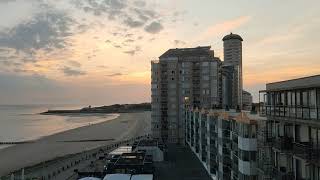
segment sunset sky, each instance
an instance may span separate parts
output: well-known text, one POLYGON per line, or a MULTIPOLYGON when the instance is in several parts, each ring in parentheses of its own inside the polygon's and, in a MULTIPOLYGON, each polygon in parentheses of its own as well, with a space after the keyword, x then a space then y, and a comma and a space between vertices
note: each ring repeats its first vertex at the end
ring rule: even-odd
POLYGON ((222 0, 67 0, 0 0, 0 104, 68 104, 97 105, 117 103, 134 103, 150 101, 150 61, 154 60, 169 48, 211 45, 216 55, 223 59, 223 36, 231 32, 239 34, 243 37, 243 54, 244 88, 253 94, 256 99, 259 90, 265 89, 265 83, 310 75, 319 74, 320 70, 320 0, 222 0))

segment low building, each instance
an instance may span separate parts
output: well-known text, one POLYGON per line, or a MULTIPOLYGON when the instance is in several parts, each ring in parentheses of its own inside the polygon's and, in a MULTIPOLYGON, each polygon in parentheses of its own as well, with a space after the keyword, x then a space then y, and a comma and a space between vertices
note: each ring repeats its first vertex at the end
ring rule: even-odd
POLYGON ((164 160, 165 150, 166 149, 164 144, 156 140, 144 139, 146 140, 141 140, 134 143, 132 147, 132 150, 135 152, 140 152, 142 151, 146 153, 146 155, 151 155, 154 162, 160 162, 164 160))
POLYGON ((208 110, 210 111, 194 109, 190 109, 186 111, 186 142, 197 156, 213 179, 223 180, 224 179, 257 179, 258 174, 256 169, 257 163, 256 154, 257 156, 257 132, 258 120, 262 117, 243 112, 237 112, 234 110, 227 111, 223 110, 208 110))

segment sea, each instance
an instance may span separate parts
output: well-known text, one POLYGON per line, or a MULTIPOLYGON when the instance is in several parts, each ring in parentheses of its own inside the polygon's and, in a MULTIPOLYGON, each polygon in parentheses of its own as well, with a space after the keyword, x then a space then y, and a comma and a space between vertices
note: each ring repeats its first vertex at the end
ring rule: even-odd
MULTIPOLYGON (((119 115, 115 114, 95 114, 85 115, 81 114, 63 115, 40 115, 39 113, 49 110, 53 110, 76 109, 82 108, 84 106, 70 105, 0 105, 0 142, 11 142, 31 140, 35 140, 40 138, 46 136, 61 132, 80 127, 98 123, 110 120, 115 118, 119 115)), ((0 149, 2 149, 11 146, 9 145, 0 145, 0 149)))

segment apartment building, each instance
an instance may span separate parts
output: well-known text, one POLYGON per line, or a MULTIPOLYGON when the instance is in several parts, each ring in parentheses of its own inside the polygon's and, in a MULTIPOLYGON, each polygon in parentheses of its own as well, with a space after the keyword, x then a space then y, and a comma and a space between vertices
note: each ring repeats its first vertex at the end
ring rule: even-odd
POLYGON ((247 112, 238 112, 234 110, 226 111, 221 109, 216 111, 212 109, 208 111, 204 109, 200 110, 191 108, 186 111, 186 123, 185 130, 186 142, 202 163, 204 167, 213 179, 222 180, 232 179, 247 180, 253 180, 258 179, 257 164, 257 131, 258 121, 262 118, 257 115, 253 115, 247 112))
POLYGON ((161 138, 164 142, 179 143, 184 143, 185 104, 192 107, 211 108, 221 105, 221 91, 220 87, 221 77, 220 72, 221 60, 214 56, 214 52, 209 45, 203 47, 174 49, 170 49, 160 56, 158 61, 151 61, 151 84, 152 97, 151 101, 152 109, 152 132, 154 138, 161 138))
POLYGON ((320 101, 320 75, 313 76, 266 84, 266 90, 259 91, 260 97, 260 115, 266 117, 264 124, 260 129, 263 133, 259 141, 259 172, 261 179, 277 179, 320 180, 320 113, 319 109, 320 101))

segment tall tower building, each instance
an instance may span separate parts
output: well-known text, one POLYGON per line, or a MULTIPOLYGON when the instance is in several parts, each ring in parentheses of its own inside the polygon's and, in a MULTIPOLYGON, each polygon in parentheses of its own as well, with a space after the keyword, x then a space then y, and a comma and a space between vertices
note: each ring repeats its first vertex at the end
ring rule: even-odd
POLYGON ((185 133, 184 129, 185 123, 185 106, 188 106, 202 108, 211 108, 220 106, 221 102, 220 85, 220 75, 219 71, 221 63, 219 58, 214 57, 214 53, 210 46, 203 47, 176 49, 170 49, 160 56, 158 61, 153 61, 151 64, 152 98, 151 102, 152 106, 152 132, 154 138, 160 138, 167 142, 178 143, 184 143, 184 139, 185 133))
MULTIPOLYGON (((232 90, 228 89, 227 91, 231 91, 232 95, 232 103, 230 104, 225 104, 223 105, 227 105, 232 108, 236 108, 237 107, 242 108, 242 92, 243 88, 242 69, 242 42, 243 40, 240 36, 236 34, 230 33, 231 34, 227 35, 223 38, 224 54, 224 60, 223 65, 230 73, 230 67, 232 70, 233 74, 227 76, 232 76, 232 90)), ((228 93, 224 93, 224 98, 229 95, 228 93)))

